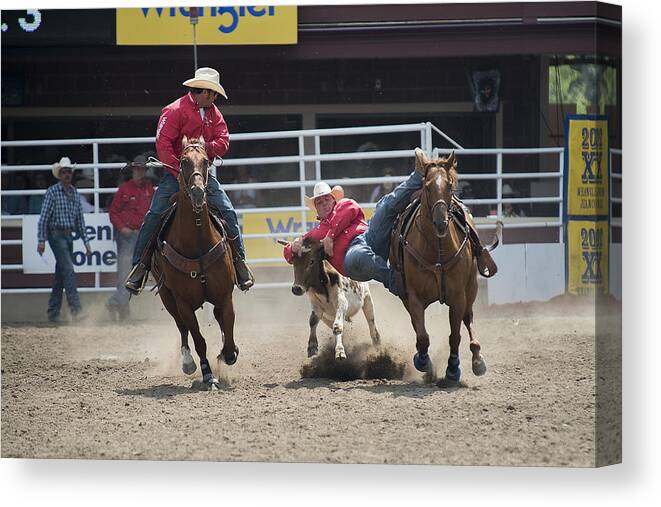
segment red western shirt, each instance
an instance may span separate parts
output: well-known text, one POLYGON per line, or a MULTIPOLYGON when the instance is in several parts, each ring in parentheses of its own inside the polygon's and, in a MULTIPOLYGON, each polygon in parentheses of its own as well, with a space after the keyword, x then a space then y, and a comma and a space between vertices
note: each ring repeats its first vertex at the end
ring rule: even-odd
POLYGON ((179 161, 182 151, 182 140, 185 135, 188 139, 204 137, 207 155, 212 162, 216 156, 221 157, 229 150, 229 134, 227 126, 221 113, 215 105, 204 109, 204 120, 201 116, 200 109, 190 92, 162 109, 161 115, 158 122, 156 134, 156 148, 159 159, 163 162, 175 168, 175 170, 168 169, 174 176, 179 166, 179 161))
MULTIPOLYGON (((367 224, 363 211, 356 201, 349 199, 342 199, 337 202, 329 215, 324 219, 320 221, 319 225, 307 232, 303 237, 322 241, 327 235, 333 239, 333 255, 327 259, 335 269, 344 275, 344 258, 349 245, 354 238, 367 230, 367 224)), ((288 263, 292 264, 294 255, 291 249, 291 245, 286 245, 283 254, 288 263)))
POLYGON ((114 197, 109 211, 110 219, 113 225, 119 230, 125 227, 135 230, 139 229, 148 210, 154 193, 154 188, 151 183, 145 182, 141 188, 131 179, 120 186, 114 197))

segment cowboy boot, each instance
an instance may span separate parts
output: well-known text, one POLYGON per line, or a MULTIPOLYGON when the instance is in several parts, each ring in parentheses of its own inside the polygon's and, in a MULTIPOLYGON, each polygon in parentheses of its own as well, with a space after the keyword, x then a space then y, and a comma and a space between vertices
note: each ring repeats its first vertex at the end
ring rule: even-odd
POLYGON ((249 290, 254 284, 254 276, 252 272, 246 263, 244 259, 239 257, 234 259, 234 264, 237 280, 237 285, 241 291, 245 291, 249 290))
POLYGON ((478 269, 481 275, 487 278, 491 277, 495 275, 497 271, 497 266, 491 256, 489 252, 486 248, 482 248, 481 252, 477 257, 477 263, 478 269))
POLYGON ((146 283, 149 268, 142 262, 137 263, 129 273, 125 281, 124 287, 133 295, 139 295, 142 291, 146 283))
POLYGON ((151 260, 156 243, 156 234, 154 234, 146 246, 140 258, 140 260, 132 269, 127 276, 124 286, 130 293, 137 296, 141 293, 146 283, 151 265, 151 260))
POLYGON ((230 245, 231 249, 236 276, 236 282, 239 289, 243 291, 249 290, 254 284, 254 276, 244 259, 240 256, 238 246, 239 239, 237 237, 228 241, 230 245))
POLYGON ((483 246, 477 232, 473 218, 469 208, 457 197, 454 195, 452 196, 453 204, 458 205, 463 212, 462 216, 468 231, 473 248, 474 254, 476 258, 478 270, 482 276, 488 278, 494 276, 497 271, 497 266, 491 256, 488 249, 483 246))

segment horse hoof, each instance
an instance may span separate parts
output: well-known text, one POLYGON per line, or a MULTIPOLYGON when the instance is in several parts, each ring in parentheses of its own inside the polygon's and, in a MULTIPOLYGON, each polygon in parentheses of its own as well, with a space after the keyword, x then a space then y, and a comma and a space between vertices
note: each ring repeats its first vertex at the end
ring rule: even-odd
POLYGON ((228 354, 223 354, 222 357, 226 365, 230 366, 236 363, 236 362, 238 358, 239 351, 238 347, 235 346, 235 350, 232 352, 228 354))
POLYGON ((318 354, 318 347, 308 347, 307 352, 307 354, 309 358, 314 356, 318 354))
POLYGON ((193 374, 196 371, 197 367, 195 362, 190 362, 192 363, 182 363, 182 370, 184 374, 189 375, 193 374))
POLYGON ((486 364, 484 360, 480 358, 479 360, 475 361, 472 362, 472 369, 473 373, 477 376, 481 376, 485 374, 487 370, 487 368, 486 364))
POLYGON ((212 391, 219 390, 220 388, 220 384, 218 380, 211 374, 207 374, 203 376, 203 382, 204 388, 208 391, 212 391))
POLYGON ((450 369, 449 366, 446 370, 446 379, 451 380, 457 382, 459 382, 461 375, 461 370, 459 366, 458 366, 454 369, 450 369))
POLYGON ((423 373, 427 373, 431 371, 431 361, 429 357, 428 353, 421 354, 417 352, 414 356, 413 361, 415 368, 419 371, 423 373))

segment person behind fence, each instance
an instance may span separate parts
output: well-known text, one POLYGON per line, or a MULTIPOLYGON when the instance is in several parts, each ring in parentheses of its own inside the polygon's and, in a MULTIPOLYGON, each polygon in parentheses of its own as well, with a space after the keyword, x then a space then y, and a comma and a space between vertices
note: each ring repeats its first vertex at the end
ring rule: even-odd
POLYGON ((124 286, 124 281, 132 266, 132 257, 139 230, 149 207, 154 194, 154 187, 146 176, 146 166, 147 160, 144 155, 137 155, 131 164, 131 179, 121 184, 113 199, 109 212, 110 220, 114 227, 117 247, 117 288, 105 304, 113 319, 117 318, 121 321, 128 319, 130 315, 129 304, 130 294, 124 286))
MULTIPOLYGON (((185 81, 183 85, 188 88, 188 93, 163 108, 156 130, 156 149, 160 161, 165 164, 166 170, 153 197, 150 208, 145 218, 137 238, 132 260, 133 267, 126 280, 125 287, 132 293, 137 295, 142 291, 150 266, 152 254, 162 215, 169 205, 170 199, 179 189, 177 178, 183 138, 204 138, 207 155, 210 161, 225 154, 229 147, 229 133, 225 120, 214 102, 219 94, 227 99, 227 94, 221 85, 219 72, 211 68, 204 67, 197 69, 194 77, 185 81)), ((254 283, 254 276, 245 262, 245 250, 238 223, 238 217, 230 200, 213 175, 209 173, 207 188, 207 201, 210 211, 220 214, 227 224, 238 287, 246 292, 254 283)))
POLYGON ((49 321, 56 323, 61 322, 60 314, 62 303, 62 293, 65 289, 70 312, 73 320, 77 321, 84 317, 76 285, 74 267, 73 244, 73 233, 76 232, 83 241, 85 245, 87 256, 92 255, 90 244, 85 231, 85 223, 78 192, 72 184, 74 166, 68 157, 64 157, 53 165, 52 172, 58 182, 48 188, 44 198, 38 225, 38 242, 37 251, 40 256, 44 254, 46 239, 56 259, 54 279, 48 305, 47 313, 49 321))
POLYGON ((309 206, 317 212, 320 223, 301 237, 296 238, 293 242, 285 246, 283 254, 288 263, 293 263, 293 256, 301 251, 304 238, 309 237, 322 242, 329 261, 340 273, 358 281, 378 280, 395 296, 404 295, 403 278, 397 275, 396 270, 388 265, 391 232, 399 215, 409 204, 414 193, 422 188, 424 176, 424 166, 416 164, 416 168, 407 179, 379 200, 369 225, 366 224, 363 211, 355 200, 345 198, 341 187, 330 188, 328 184, 322 181, 315 184, 312 198, 307 198, 309 206))
MULTIPOLYGON (((373 188, 372 192, 370 196, 370 202, 377 202, 383 196, 392 191, 395 185, 393 182, 383 182, 373 188)), ((395 174, 392 169, 388 167, 384 170, 383 177, 391 177, 395 174)))

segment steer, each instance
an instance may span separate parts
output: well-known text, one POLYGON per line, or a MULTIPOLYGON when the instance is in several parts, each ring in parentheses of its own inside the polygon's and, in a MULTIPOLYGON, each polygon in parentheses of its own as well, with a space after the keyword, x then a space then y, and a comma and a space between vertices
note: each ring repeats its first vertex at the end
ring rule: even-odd
POLYGON ((294 270, 293 295, 301 296, 307 293, 311 303, 312 309, 309 320, 310 332, 307 351, 310 358, 318 353, 316 329, 321 319, 332 331, 336 341, 335 359, 346 359, 346 354, 342 340, 344 321, 349 321, 362 308, 368 324, 372 341, 375 346, 380 344, 380 336, 375 323, 373 303, 367 282, 357 282, 342 275, 326 260, 322 242, 305 237, 300 253, 294 256, 293 264, 294 270))

